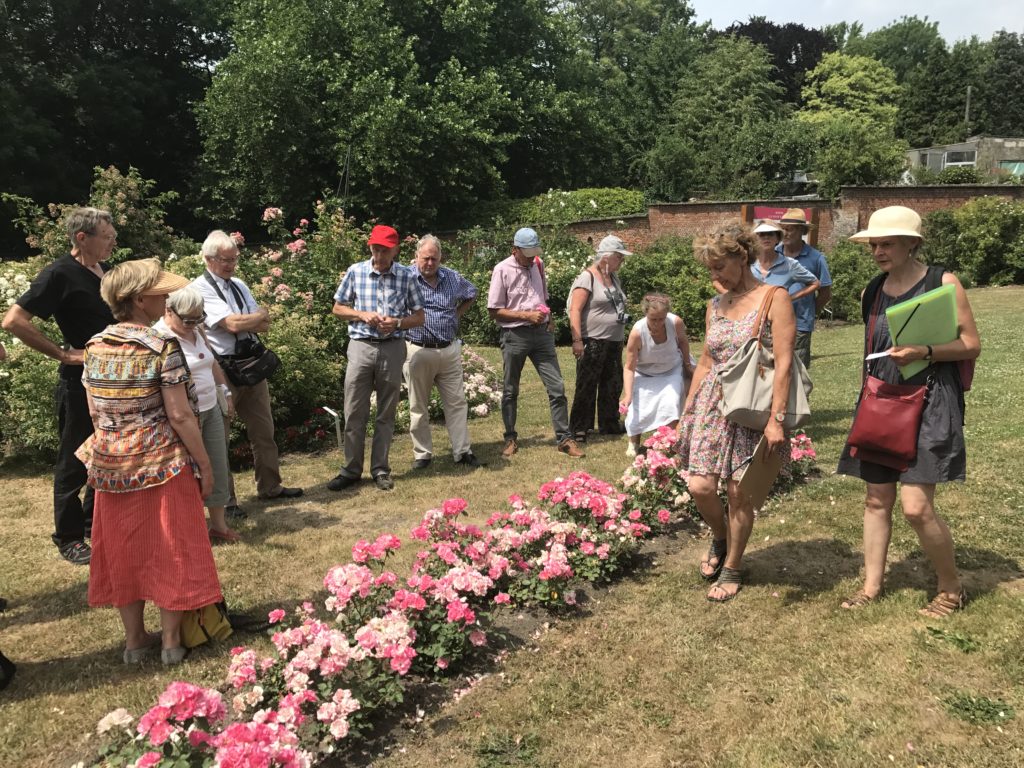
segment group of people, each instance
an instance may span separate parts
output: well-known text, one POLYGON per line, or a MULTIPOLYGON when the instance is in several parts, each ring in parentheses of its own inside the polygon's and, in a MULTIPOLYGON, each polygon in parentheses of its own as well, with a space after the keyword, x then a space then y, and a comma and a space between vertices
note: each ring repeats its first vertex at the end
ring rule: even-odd
MULTIPOLYGON (((156 258, 106 265, 117 238, 109 212, 79 207, 66 220, 71 252, 44 268, 3 319, 3 329, 60 364, 57 404, 60 444, 54 479, 55 544, 66 561, 90 565, 89 604, 117 606, 125 629, 124 662, 137 664, 158 648, 167 665, 183 659, 180 629, 183 612, 222 600, 210 544, 239 539, 226 520, 246 515, 237 502, 227 457, 227 433, 234 415, 244 422, 253 451, 256 491, 261 499, 294 499, 304 492, 282 484, 267 380, 238 383, 221 370, 244 353, 272 321, 236 272, 240 250, 232 237, 217 229, 201 245, 206 271, 193 281, 163 270, 156 258), (146 599, 161 608, 161 632, 148 634, 142 622, 146 599), (65 344, 53 343, 32 321, 35 317, 55 319, 65 344)), ((628 434, 628 455, 642 451, 641 434, 664 425, 679 428, 678 450, 691 492, 713 538, 698 570, 712 584, 709 601, 731 600, 742 586, 741 563, 755 515, 737 479, 763 433, 729 422, 718 406, 723 394, 717 372, 753 333, 773 352, 776 368, 771 415, 763 432, 768 449, 788 460, 784 421, 792 360, 797 356, 809 367, 814 318, 829 298, 831 279, 824 256, 803 241, 809 226, 802 209, 790 209, 778 223, 730 224, 695 242, 695 252, 719 294, 707 304, 703 352, 695 363, 685 327, 666 296, 652 292, 639 302, 643 316, 632 326, 618 270, 631 253, 614 234, 598 244, 591 264, 573 283, 567 305, 577 372, 571 412, 557 356, 540 237, 529 227, 515 232, 510 256, 493 267, 487 298, 488 312, 501 329, 503 458, 511 460, 520 447, 516 424, 521 375, 530 359, 546 389, 557 451, 580 459, 589 433, 628 434), (728 510, 718 500, 720 480, 727 485, 728 510), (762 305, 771 309, 756 329, 762 305)), ((455 270, 443 266, 442 242, 429 234, 418 241, 412 265, 398 264, 399 234, 390 226, 377 225, 368 237, 369 258, 348 268, 334 296, 333 314, 348 324, 349 345, 344 385, 344 465, 327 486, 337 492, 361 482, 372 396, 376 399, 369 475, 381 491, 394 488, 389 456, 402 380, 409 389, 414 470, 425 470, 434 460, 428 409, 433 386, 440 391, 454 463, 474 470, 483 465, 470 448, 458 322, 477 298, 477 288, 455 270)), ((934 512, 935 483, 964 479, 963 390, 955 362, 978 356, 980 344, 969 303, 956 277, 947 271, 941 282, 955 286, 961 336, 954 342, 931 346, 892 346, 883 309, 924 292, 926 267, 915 257, 922 241, 919 216, 906 208, 878 210, 854 240, 867 243, 885 277, 872 312, 873 349, 892 349, 872 371, 885 381, 900 381, 899 365, 924 358, 930 390, 915 462, 901 472, 844 454, 838 471, 865 479, 865 586, 842 605, 855 610, 880 594, 898 482, 904 511, 939 575, 939 593, 924 611, 943 616, 964 605, 949 529, 934 512)))

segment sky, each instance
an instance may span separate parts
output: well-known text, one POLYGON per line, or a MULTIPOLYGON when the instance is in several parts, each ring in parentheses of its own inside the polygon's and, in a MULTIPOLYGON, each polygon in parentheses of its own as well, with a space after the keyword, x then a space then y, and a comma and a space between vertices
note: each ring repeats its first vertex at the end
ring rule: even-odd
POLYGON ((984 41, 1001 29, 1024 34, 1024 3, 1019 0, 976 0, 972 3, 965 0, 830 0, 772 0, 734 0, 730 3, 719 0, 691 0, 698 22, 711 21, 715 29, 724 29, 736 21, 745 21, 751 16, 764 16, 777 24, 793 22, 816 28, 842 21, 860 21, 866 33, 887 25, 903 16, 915 16, 939 22, 939 33, 950 43, 976 35, 984 41))

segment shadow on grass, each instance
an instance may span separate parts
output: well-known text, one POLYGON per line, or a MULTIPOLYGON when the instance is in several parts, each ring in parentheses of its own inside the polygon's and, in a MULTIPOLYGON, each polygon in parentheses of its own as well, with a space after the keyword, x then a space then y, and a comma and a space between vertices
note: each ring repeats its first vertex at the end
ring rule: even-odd
POLYGON ((861 552, 855 551, 845 542, 835 539, 811 539, 807 540, 786 541, 766 547, 746 552, 743 562, 746 582, 751 585, 776 586, 790 587, 784 600, 787 605, 803 602, 821 593, 831 591, 842 581, 859 576, 862 560, 861 552))
MULTIPOLYGON (((1000 584, 1017 580, 1024 574, 1018 561, 989 550, 971 547, 956 549, 956 562, 969 597, 976 598, 994 592, 1000 584)), ((924 591, 930 598, 936 590, 936 575, 928 559, 920 550, 915 550, 898 561, 890 563, 886 579, 886 588, 893 591, 901 589, 916 589, 924 591)))
POLYGON ((802 427, 812 435, 815 442, 820 442, 834 436, 840 436, 845 437, 848 433, 852 422, 854 403, 852 400, 849 407, 833 409, 815 409, 812 404, 810 421, 802 427))
POLYGON ((4 614, 4 618, 0 621, 4 625, 24 625, 49 622, 83 613, 89 610, 87 599, 88 582, 83 580, 66 586, 58 591, 49 590, 20 599, 9 607, 19 609, 4 614))

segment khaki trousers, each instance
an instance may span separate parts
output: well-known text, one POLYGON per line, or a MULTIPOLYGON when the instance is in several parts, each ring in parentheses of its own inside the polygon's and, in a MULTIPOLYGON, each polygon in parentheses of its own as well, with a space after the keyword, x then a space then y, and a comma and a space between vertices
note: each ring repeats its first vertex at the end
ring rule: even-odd
MULTIPOLYGON (((282 488, 279 461, 279 454, 274 435, 274 426, 268 382, 265 380, 253 386, 237 386, 229 381, 228 385, 231 391, 237 417, 244 423, 252 449, 254 460, 254 474, 257 494, 261 497, 272 497, 278 495, 282 488)), ((229 489, 230 497, 227 506, 231 506, 237 503, 233 479, 233 475, 228 475, 231 479, 229 489)), ((230 434, 230 423, 225 418, 225 434, 227 439, 230 434)))
POLYGON ((442 402, 446 428, 451 442, 453 457, 457 460, 471 450, 468 429, 468 407, 465 395, 460 341, 455 341, 447 347, 439 349, 422 347, 407 342, 404 375, 409 392, 410 410, 410 429, 415 459, 431 459, 433 453, 429 409, 431 391, 436 383, 442 402))

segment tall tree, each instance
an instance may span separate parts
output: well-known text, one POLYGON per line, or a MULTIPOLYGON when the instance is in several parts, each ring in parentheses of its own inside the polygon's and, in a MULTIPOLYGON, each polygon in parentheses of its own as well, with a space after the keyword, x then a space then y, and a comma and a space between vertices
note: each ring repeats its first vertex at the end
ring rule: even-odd
POLYGON ((670 200, 683 199, 696 192, 714 195, 729 194, 755 166, 744 150, 772 133, 768 128, 785 113, 782 88, 775 82, 769 53, 762 47, 740 37, 721 37, 714 41, 709 52, 701 56, 679 82, 668 123, 661 132, 645 163, 647 185, 654 196, 670 200))
POLYGON ((1024 36, 1004 30, 996 33, 988 43, 986 64, 981 81, 981 94, 983 98, 983 113, 978 116, 985 120, 977 123, 985 133, 997 136, 1014 137, 1024 135, 1024 36))
POLYGON ((936 44, 944 44, 938 29, 938 22, 929 22, 927 15, 922 19, 915 16, 903 16, 901 19, 849 42, 843 50, 844 54, 873 57, 895 72, 898 83, 902 83, 910 72, 923 63, 936 44))
POLYGON ((800 119, 809 123, 827 122, 837 118, 859 119, 879 126, 894 127, 897 115, 897 101, 900 91, 893 71, 876 60, 868 57, 831 53, 825 55, 818 66, 808 75, 803 94, 804 106, 797 115, 800 119))
POLYGON ((794 104, 799 103, 806 73, 816 67, 825 53, 837 50, 836 41, 821 30, 806 27, 797 23, 776 24, 762 16, 752 16, 746 23, 733 23, 723 34, 741 36, 765 47, 771 54, 777 80, 783 88, 785 101, 794 104))
POLYGON ((593 97, 577 87, 572 69, 576 50, 542 0, 510 0, 469 3, 447 0, 400 3, 382 0, 240 0, 232 34, 237 48, 220 65, 199 114, 205 140, 206 182, 212 213, 236 213, 276 201, 296 211, 308 206, 325 187, 348 191, 350 208, 412 226, 450 221, 468 204, 497 195, 507 181, 512 192, 532 192, 543 184, 579 184, 602 147, 593 97))
POLYGON ((157 179, 163 188, 185 185, 199 150, 199 138, 190 104, 200 99, 209 79, 210 64, 223 52, 221 0, 138 0, 128 3, 112 3, 99 0, 8 0, 0 5, 0 173, 4 190, 43 200, 84 200, 96 165, 136 166, 146 177, 157 179))

